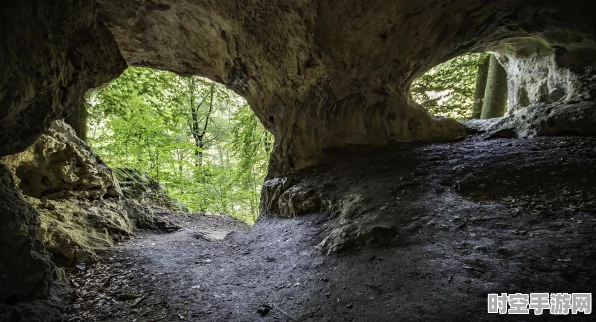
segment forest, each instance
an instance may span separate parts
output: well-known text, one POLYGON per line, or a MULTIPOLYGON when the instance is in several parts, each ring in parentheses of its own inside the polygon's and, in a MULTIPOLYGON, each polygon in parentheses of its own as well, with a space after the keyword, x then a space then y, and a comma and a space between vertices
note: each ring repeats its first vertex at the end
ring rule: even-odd
MULTIPOLYGON (((260 189, 266 173, 270 153, 273 147, 273 137, 261 124, 244 99, 222 85, 200 77, 182 77, 170 72, 130 66, 120 77, 103 87, 88 92, 85 103, 87 129, 78 132, 86 133, 88 144, 116 171, 126 168, 145 173, 162 184, 169 194, 188 206, 194 212, 227 214, 251 224, 255 222, 259 212, 260 189)), ((434 115, 462 120, 480 118, 488 75, 490 54, 470 54, 454 58, 433 68, 414 81, 411 89, 412 97, 434 115)))
POLYGON ((229 214, 248 223, 254 223, 258 212, 260 189, 265 175, 273 139, 270 133, 264 129, 244 99, 219 84, 200 77, 182 77, 173 73, 145 68, 130 67, 117 79, 103 87, 89 92, 86 98, 88 143, 112 168, 131 168, 147 174, 165 187, 169 194, 188 206, 192 211, 201 212, 229 214))

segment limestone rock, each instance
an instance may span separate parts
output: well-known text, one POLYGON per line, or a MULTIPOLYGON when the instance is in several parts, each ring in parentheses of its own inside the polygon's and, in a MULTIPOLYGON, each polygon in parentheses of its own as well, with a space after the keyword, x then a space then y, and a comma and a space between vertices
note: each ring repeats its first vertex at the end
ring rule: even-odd
POLYGON ((128 213, 123 205, 124 201, 113 199, 86 201, 75 199, 64 199, 45 202, 38 199, 30 197, 26 199, 40 212, 41 223, 38 234, 48 251, 54 255, 54 260, 63 265, 69 265, 76 262, 93 262, 96 258, 94 250, 112 246, 117 241, 132 234, 134 225, 128 213), (48 208, 48 204, 53 205, 48 208))
POLYGON ((393 239, 397 233, 397 229, 391 226, 381 225, 361 224, 354 223, 334 228, 317 247, 329 254, 344 251, 358 246, 367 245, 393 239))
MULTIPOLYGON (((591 52, 595 51, 593 20, 589 14, 595 5, 584 1, 549 1, 533 4, 522 0, 488 1, 461 0, 437 3, 430 1, 392 1, 376 0, 363 2, 307 1, 198 2, 187 0, 140 1, 98 0, 102 20, 114 36, 128 64, 171 70, 181 74, 198 74, 228 85, 246 98, 264 124, 276 137, 276 145, 271 160, 270 175, 282 175, 318 163, 323 149, 351 144, 383 146, 393 141, 452 140, 463 137, 464 129, 455 121, 432 117, 409 97, 411 81, 435 65, 465 52, 490 50, 524 54, 509 54, 510 66, 528 66, 522 72, 526 85, 534 77, 555 66, 549 57, 554 55, 528 51, 525 41, 500 43, 509 39, 533 38, 542 42, 547 52, 554 53, 552 46, 562 46, 569 51, 568 57, 561 57, 556 71, 543 82, 571 80, 575 83, 564 94, 589 99, 594 93, 584 89, 592 86, 581 73, 567 73, 576 67, 562 60, 579 61, 582 69, 593 64, 591 52), (532 72, 531 65, 540 63, 541 73, 532 72), (569 36, 559 36, 556 32, 565 32, 569 36)), ((562 95, 555 91, 549 95, 553 98, 562 95)), ((552 92, 558 85, 553 84, 547 89, 552 92)))
POLYGON ((284 217, 292 217, 311 212, 321 210, 322 204, 318 195, 312 187, 308 187, 292 184, 292 178, 288 177, 282 178, 275 178, 265 181, 262 191, 261 208, 265 210, 263 214, 284 217))
POLYGON ((37 234, 40 225, 39 214, 30 204, 26 202, 16 188, 10 170, 4 165, 0 164, 0 299, 0 303, 14 303, 18 301, 44 297, 48 295, 51 281, 51 275, 54 267, 37 234))
POLYGON ((293 179, 289 177, 273 178, 266 181, 263 188, 261 209, 265 210, 262 215, 270 216, 291 217, 322 211, 327 212, 331 218, 333 223, 326 237, 317 247, 327 253, 341 252, 357 246, 381 242, 394 238, 397 233, 395 227, 389 226, 377 221, 376 215, 365 215, 368 211, 365 200, 358 194, 347 194, 338 199, 325 197, 320 193, 316 193, 317 188, 309 186, 302 180, 293 179))
POLYGON ((35 141, 50 125, 53 121, 69 114, 76 106, 80 99, 89 88, 97 87, 115 78, 125 69, 126 65, 112 36, 105 26, 97 22, 96 4, 94 0, 37 1, 33 0, 6 0, 0 6, 0 39, 2 39, 2 49, 0 53, 0 143, 0 157, 23 151, 35 141))
POLYGON ((585 102, 573 104, 551 104, 545 107, 528 106, 517 111, 505 117, 485 120, 473 120, 463 123, 473 131, 482 133, 481 138, 502 137, 512 137, 525 138, 539 136, 570 135, 596 135, 596 102, 585 102))
POLYGON ((41 223, 37 230, 38 235, 48 251, 54 255, 54 261, 64 265, 69 265, 78 261, 91 262, 95 260, 95 250, 111 246, 115 242, 131 235, 135 227, 150 228, 155 226, 152 210, 135 200, 124 198, 114 173, 84 142, 77 138, 71 127, 62 121, 55 121, 47 131, 28 149, 22 153, 5 157, 1 161, 11 169, 20 189, 39 214, 41 223))
POLYGON ((377 220, 377 216, 370 213, 370 209, 366 206, 368 201, 363 199, 361 195, 357 194, 347 194, 337 200, 331 199, 326 199, 327 211, 333 219, 333 225, 326 237, 317 247, 327 253, 332 253, 344 251, 359 246, 382 242, 393 239, 397 234, 397 230, 395 226, 387 225, 377 220))
POLYGON ((596 79, 596 50, 593 40, 582 35, 564 31, 551 31, 535 36, 507 39, 488 49, 496 52, 500 62, 505 66, 508 78, 509 114, 513 113, 525 107, 542 108, 547 105, 593 100, 596 96, 596 87, 593 83, 596 79))
POLYGON ((3 51, 0 57, 3 88, 0 107, 0 155, 21 151, 55 119, 72 111, 83 92, 114 77, 128 64, 169 70, 185 75, 201 75, 225 84, 246 98, 262 122, 276 137, 275 149, 271 157, 270 175, 283 175, 318 163, 325 149, 352 144, 384 146, 392 142, 454 140, 464 137, 465 128, 453 120, 433 117, 411 99, 408 88, 415 78, 437 64, 464 53, 491 50, 501 53, 503 64, 519 71, 509 81, 519 85, 510 98, 514 104, 549 103, 555 100, 591 100, 596 95, 592 84, 596 35, 592 16, 596 3, 574 0, 568 1, 550 0, 532 3, 522 0, 479 1, 461 0, 437 3, 432 1, 392 1, 379 0, 340 3, 328 0, 193 1, 189 0, 99 0, 38 2, 22 0, 2 10, 2 37, 9 51, 3 51), (36 35, 48 35, 50 53, 36 35))
POLYGON ((142 174, 137 170, 126 168, 116 168, 114 170, 124 196, 129 199, 134 199, 146 205, 150 204, 151 205, 168 209, 172 211, 190 212, 190 209, 184 204, 178 200, 170 196, 161 184, 146 174, 142 174))
POLYGON ((83 199, 94 199, 114 197, 119 197, 121 193, 118 183, 111 169, 82 141, 76 135, 71 127, 59 119, 54 122, 51 126, 26 152, 12 156, 4 157, 3 162, 12 166, 15 172, 19 187, 26 195, 37 198, 58 199, 74 198, 83 199))
MULTIPOLYGON (((225 84, 246 98, 266 128, 272 132, 276 141, 269 172, 270 176, 282 177, 320 162, 325 149, 348 145, 385 146, 392 142, 454 140, 465 136, 465 127, 455 121, 433 117, 411 99, 408 89, 414 79, 437 64, 464 53, 495 50, 511 74, 513 111, 528 106, 555 115, 565 113, 547 109, 552 102, 584 102, 596 99, 593 82, 596 32, 595 1, 575 0, 547 0, 543 1, 509 0, 392 1, 276 0, 231 1, 153 0, 5 0, 0 6, 0 37, 3 49, 0 55, 0 157, 24 151, 53 121, 71 113, 85 91, 117 77, 127 64, 165 69, 186 75, 201 75, 225 84)), ((265 212, 291 215, 316 207, 316 195, 303 188, 289 191, 283 184, 263 188, 273 192, 261 203, 265 212)), ((115 195, 119 192, 92 188, 103 185, 71 171, 76 164, 59 167, 76 176, 70 178, 54 171, 52 176, 84 183, 84 194, 67 195, 91 198, 115 195)), ((15 228, 34 217, 26 206, 1 217, 0 226, 15 228)), ((66 198, 47 188, 44 179, 26 176, 32 194, 66 198)), ((541 125, 537 133, 555 133, 562 127, 542 122, 535 120, 541 125)), ((502 121, 519 124, 512 127, 524 134, 523 119, 514 117, 502 121)), ((2 260, 20 263, 23 255, 10 253, 2 260)), ((51 186, 65 192, 64 185, 48 176, 51 186)), ((570 124, 590 124, 569 116, 570 124)), ((36 280, 35 270, 29 267, 25 270, 36 280)), ((29 235, 29 243, 35 244, 35 235, 29 235)), ((593 117, 587 112, 580 117, 593 117)))

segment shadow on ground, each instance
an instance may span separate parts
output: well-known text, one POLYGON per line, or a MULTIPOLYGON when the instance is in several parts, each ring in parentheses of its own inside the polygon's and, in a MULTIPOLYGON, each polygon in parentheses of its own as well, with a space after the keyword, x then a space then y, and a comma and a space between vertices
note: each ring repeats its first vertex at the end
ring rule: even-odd
MULTIPOLYGON (((296 180, 313 187, 327 187, 321 192, 329 201, 348 194, 360 194, 367 206, 366 215, 392 228, 392 234, 329 256, 316 246, 340 223, 324 211, 290 219, 262 217, 250 231, 231 233, 223 239, 205 237, 200 226, 167 234, 142 232, 134 239, 105 253, 103 262, 73 276, 79 291, 67 309, 69 321, 365 321, 475 321, 520 320, 520 316, 487 314, 487 293, 574 292, 596 292, 596 187, 596 138, 559 137, 524 140, 500 139, 489 141, 470 140, 446 144, 404 144, 378 150, 346 149, 330 151, 323 166, 302 172, 296 180), (105 282, 110 275, 118 283, 105 282)), ((523 316, 522 321, 592 320, 582 314, 563 318, 552 316, 523 316)))

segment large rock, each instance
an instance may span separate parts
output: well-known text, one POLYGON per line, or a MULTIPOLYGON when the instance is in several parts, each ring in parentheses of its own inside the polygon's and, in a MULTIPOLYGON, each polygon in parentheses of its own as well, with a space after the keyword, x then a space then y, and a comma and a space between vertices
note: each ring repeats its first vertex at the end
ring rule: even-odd
POLYGON ((37 232, 39 237, 49 252, 54 255, 54 260, 61 264, 71 264, 78 261, 90 262, 95 260, 95 250, 111 246, 116 242, 132 234, 135 227, 149 228, 154 226, 153 212, 134 199, 124 198, 114 173, 87 145, 76 136, 73 129, 62 121, 55 121, 47 131, 28 149, 21 153, 5 157, 1 161, 12 170, 16 183, 29 203, 39 212, 40 222, 37 232))
POLYGON ((37 235, 40 224, 39 214, 30 204, 26 202, 16 188, 10 170, 4 165, 0 163, 0 304, 45 297, 49 294, 53 265, 50 261, 49 257, 37 235))
POLYGON ((143 204, 167 209, 173 211, 190 212, 190 209, 184 204, 178 200, 170 196, 164 187, 158 182, 147 174, 134 169, 126 168, 115 168, 114 170, 124 196, 129 199, 137 200, 139 202, 143 204))
POLYGON ((474 132, 481 133, 480 138, 509 137, 528 138, 539 136, 572 135, 596 136, 596 101, 571 104, 556 103, 543 106, 531 105, 520 109, 504 117, 485 120, 471 120, 464 123, 468 128, 474 132))
POLYGON ((0 3, 0 38, 2 42, 0 53, 0 143, 0 156, 21 152, 33 143, 53 121, 71 113, 77 105, 80 99, 88 89, 99 86, 115 78, 125 69, 126 65, 109 31, 102 24, 98 24, 95 0, 50 0, 46 1, 24 0, 7 0, 0 3))
POLYGON ((122 194, 117 181, 111 169, 81 140, 77 137, 72 128, 61 120, 54 122, 51 126, 29 149, 22 153, 6 157, 2 160, 6 164, 11 165, 15 172, 18 185, 25 195, 37 198, 56 199, 76 198, 81 199, 93 199, 118 197, 122 194))
POLYGON ((580 34, 563 31, 551 31, 540 34, 540 36, 530 35, 526 37, 507 39, 488 49, 496 52, 508 75, 508 94, 509 114, 524 108, 541 109, 554 103, 563 103, 567 104, 596 98, 596 86, 594 86, 596 62, 596 49, 593 39, 580 34))

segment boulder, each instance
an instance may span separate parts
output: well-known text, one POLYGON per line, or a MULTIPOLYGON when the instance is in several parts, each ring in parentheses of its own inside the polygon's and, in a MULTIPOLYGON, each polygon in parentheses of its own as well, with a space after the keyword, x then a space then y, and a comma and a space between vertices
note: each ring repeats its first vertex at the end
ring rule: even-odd
POLYGON ((3 158, 3 162, 13 168, 18 186, 25 195, 37 198, 54 199, 95 199, 117 197, 122 195, 117 181, 111 169, 81 140, 77 137, 72 128, 61 120, 54 122, 51 126, 28 150, 23 153, 3 158))
POLYGON ((583 102, 579 103, 556 103, 545 106, 537 106, 533 105, 522 108, 505 117, 483 120, 471 120, 464 123, 471 131, 481 133, 480 138, 509 137, 527 138, 539 136, 574 135, 592 136, 596 135, 596 102, 583 102))
POLYGON ((15 182, 25 196, 25 200, 35 208, 38 217, 37 235, 50 253, 54 255, 54 260, 64 266, 80 261, 91 262, 96 259, 95 250, 111 246, 116 242, 131 235, 135 227, 155 228, 153 212, 137 200, 125 198, 113 171, 87 145, 76 136, 73 129, 59 119, 28 149, 21 153, 5 157, 1 161, 11 169, 15 182))
POLYGON ((114 171, 118 180, 124 196, 129 199, 133 199, 138 201, 143 204, 164 208, 173 211, 190 212, 190 209, 184 204, 178 200, 170 196, 166 190, 162 185, 147 174, 134 169, 126 168, 115 168, 114 171))
POLYGON ((54 267, 37 233, 40 227, 40 220, 39 215, 35 208, 25 200, 16 187, 10 171, 5 165, 0 163, 0 303, 15 303, 20 301, 46 297, 49 293, 52 274, 54 267))

